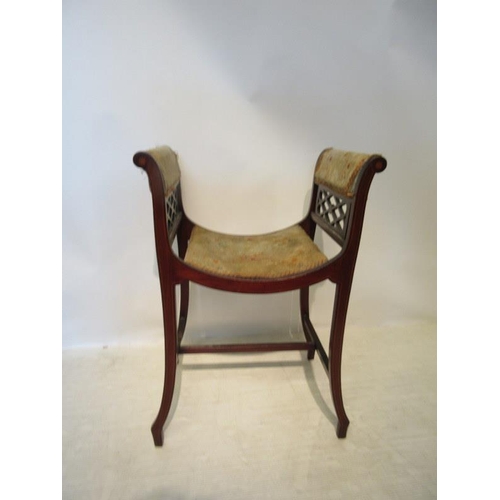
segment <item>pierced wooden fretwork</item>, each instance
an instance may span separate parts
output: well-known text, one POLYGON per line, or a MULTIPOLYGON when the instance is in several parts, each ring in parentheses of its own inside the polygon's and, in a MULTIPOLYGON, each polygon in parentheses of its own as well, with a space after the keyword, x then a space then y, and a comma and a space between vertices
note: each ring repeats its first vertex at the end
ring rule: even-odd
POLYGON ((181 215, 179 204, 179 185, 165 198, 165 202, 167 221, 167 228, 170 239, 175 235, 175 232, 177 228, 179 216, 181 215))
POLYGON ((340 244, 344 241, 347 234, 350 213, 351 201, 335 193, 326 187, 319 185, 317 195, 315 212, 322 222, 326 223, 325 230, 332 231, 340 240, 340 244))

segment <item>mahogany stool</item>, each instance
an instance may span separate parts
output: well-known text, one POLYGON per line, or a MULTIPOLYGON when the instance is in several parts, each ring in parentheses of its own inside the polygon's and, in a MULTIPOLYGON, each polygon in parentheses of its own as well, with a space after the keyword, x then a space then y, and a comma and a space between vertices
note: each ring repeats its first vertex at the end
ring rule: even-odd
POLYGON ((382 156, 349 152, 328 148, 321 153, 316 163, 310 207, 307 216, 295 225, 273 233, 251 236, 235 236, 213 232, 197 225, 188 218, 183 209, 181 192, 180 171, 176 154, 167 146, 136 153, 133 158, 134 164, 146 171, 152 196, 155 238, 163 311, 165 365, 163 394, 158 414, 151 428, 155 446, 163 446, 163 427, 170 409, 174 390, 178 354, 195 353, 262 352, 274 351, 307 350, 309 359, 313 359, 316 350, 329 377, 332 397, 338 420, 336 431, 338 438, 345 438, 349 422, 344 408, 341 387, 341 358, 347 310, 369 189, 374 175, 386 168, 387 162, 382 156), (300 290, 300 310, 305 339, 300 342, 209 345, 199 346, 181 344, 187 320, 190 281, 215 289, 241 293, 271 293, 300 290), (336 287, 328 355, 319 339, 309 317, 309 286, 329 279, 336 287), (341 246, 341 251, 329 260, 313 242, 317 225, 341 246), (180 285, 180 314, 178 324, 176 318, 176 285, 180 285), (171 250, 175 237, 178 245, 178 256, 171 250))

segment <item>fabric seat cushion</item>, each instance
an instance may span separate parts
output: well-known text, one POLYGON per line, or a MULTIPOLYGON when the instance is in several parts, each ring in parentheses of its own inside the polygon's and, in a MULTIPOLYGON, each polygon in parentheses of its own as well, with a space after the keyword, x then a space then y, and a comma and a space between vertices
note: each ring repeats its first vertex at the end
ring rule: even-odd
POLYGON ((313 269, 325 263, 327 258, 299 225, 294 226, 268 234, 247 236, 231 235, 214 232, 198 226, 194 226, 189 242, 184 262, 194 267, 209 273, 230 277, 263 279, 281 277, 302 273, 313 269))

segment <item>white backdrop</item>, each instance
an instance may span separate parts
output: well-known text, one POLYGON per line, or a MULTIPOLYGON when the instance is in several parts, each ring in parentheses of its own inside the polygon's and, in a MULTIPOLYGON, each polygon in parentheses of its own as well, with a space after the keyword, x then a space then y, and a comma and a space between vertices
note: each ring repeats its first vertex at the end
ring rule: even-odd
MULTIPOLYGON (((385 155, 389 168, 372 183, 347 322, 375 325, 436 320, 436 9, 433 1, 345 1, 331 2, 255 1, 235 2, 68 0, 63 3, 63 346, 156 341, 162 339, 159 283, 154 272, 154 244, 151 201, 146 178, 131 162, 134 152, 166 143, 179 153, 186 213, 197 223, 223 232, 258 233, 282 228, 299 220, 306 211, 315 161, 322 149, 329 146, 385 155)), ((233 295, 193 286, 187 330, 201 337, 216 333, 298 329, 298 297, 296 293, 268 296, 233 295)), ((322 325, 330 321, 334 286, 323 283, 313 293, 313 320, 322 325)), ((328 254, 334 247, 320 236, 315 240, 328 254)))

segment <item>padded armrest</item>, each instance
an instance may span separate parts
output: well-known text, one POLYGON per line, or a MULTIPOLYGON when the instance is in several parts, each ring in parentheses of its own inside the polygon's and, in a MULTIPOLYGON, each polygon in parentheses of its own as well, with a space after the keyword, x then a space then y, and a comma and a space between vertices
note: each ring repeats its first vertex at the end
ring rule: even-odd
POLYGON ((323 150, 319 158, 315 169, 314 182, 325 186, 341 195, 351 198, 354 196, 356 189, 356 182, 363 167, 373 155, 345 151, 332 148, 323 150))
POLYGON ((162 146, 156 148, 144 151, 136 154, 137 159, 136 164, 140 165, 140 156, 143 155, 148 156, 154 160, 160 171, 163 183, 164 191, 166 197, 174 190, 180 180, 180 167, 179 169, 177 154, 172 149, 167 146, 162 146))

